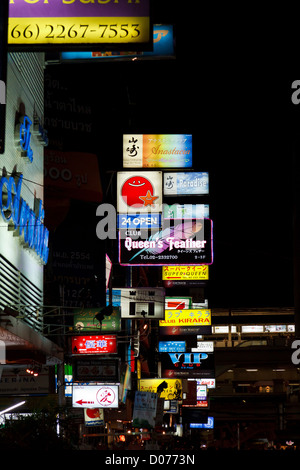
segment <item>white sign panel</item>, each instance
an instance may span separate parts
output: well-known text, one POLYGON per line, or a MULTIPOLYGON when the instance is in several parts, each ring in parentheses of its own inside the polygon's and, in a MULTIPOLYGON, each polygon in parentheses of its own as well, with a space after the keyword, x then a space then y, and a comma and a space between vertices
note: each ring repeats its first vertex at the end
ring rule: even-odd
POLYGON ((78 408, 118 408, 118 386, 116 385, 105 384, 101 385, 77 385, 73 384, 72 406, 78 408))
POLYGON ((197 341, 197 347, 195 348, 191 348, 191 351, 194 352, 213 352, 214 350, 214 342, 212 341, 197 341))
POLYGON ((117 172, 117 212, 122 213, 130 213, 161 212, 162 202, 162 171, 129 171, 125 172, 117 172))
POLYGON ((209 194, 209 176, 207 172, 173 172, 171 173, 164 173, 164 195, 205 195, 209 194))
POLYGON ((145 318, 149 319, 154 318, 163 319, 165 315, 165 311, 164 307, 165 303, 165 292, 164 288, 147 288, 144 287, 140 288, 121 288, 121 318, 135 319, 136 318, 145 318))

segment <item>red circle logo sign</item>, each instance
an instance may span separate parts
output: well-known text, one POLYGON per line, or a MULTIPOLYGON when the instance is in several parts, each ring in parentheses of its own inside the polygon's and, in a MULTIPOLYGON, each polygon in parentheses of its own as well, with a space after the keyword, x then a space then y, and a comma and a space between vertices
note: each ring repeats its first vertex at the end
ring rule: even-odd
POLYGON ((113 389, 109 387, 101 387, 98 391, 96 395, 97 400, 99 404, 104 407, 108 407, 112 405, 114 403, 115 399, 115 393, 113 389))
POLYGON ((149 205, 151 206, 158 197, 154 195, 154 189, 152 183, 146 178, 142 176, 132 176, 125 181, 121 189, 121 195, 125 203, 129 206, 138 208, 143 207, 149 205))

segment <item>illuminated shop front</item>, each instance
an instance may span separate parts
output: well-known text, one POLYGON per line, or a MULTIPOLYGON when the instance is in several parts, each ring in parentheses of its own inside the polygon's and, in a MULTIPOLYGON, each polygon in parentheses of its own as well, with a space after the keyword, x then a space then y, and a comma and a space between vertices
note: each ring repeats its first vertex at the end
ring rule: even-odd
POLYGON ((45 212, 43 203, 44 197, 43 175, 44 155, 44 148, 47 143, 47 134, 42 125, 44 106, 44 88, 43 83, 44 53, 12 53, 8 55, 7 74, 5 150, 1 157, 0 200, 0 308, 8 307, 22 314, 23 319, 40 331, 42 327, 42 317, 35 318, 37 307, 43 305, 43 270, 49 256, 49 233, 44 223, 45 212))

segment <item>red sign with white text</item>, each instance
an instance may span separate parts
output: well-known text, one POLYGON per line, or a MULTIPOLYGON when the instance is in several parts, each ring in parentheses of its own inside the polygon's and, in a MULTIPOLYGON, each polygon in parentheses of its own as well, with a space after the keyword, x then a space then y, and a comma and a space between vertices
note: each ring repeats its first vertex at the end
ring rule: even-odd
POLYGON ((87 335, 83 336, 76 336, 72 337, 72 354, 90 354, 113 353, 117 353, 117 342, 116 335, 87 335))

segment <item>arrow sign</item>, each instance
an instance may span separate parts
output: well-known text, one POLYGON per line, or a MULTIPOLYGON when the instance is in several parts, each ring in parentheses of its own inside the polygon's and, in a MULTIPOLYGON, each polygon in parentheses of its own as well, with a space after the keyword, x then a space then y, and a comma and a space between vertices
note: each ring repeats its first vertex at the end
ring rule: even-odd
POLYGON ((94 404, 94 401, 84 401, 81 399, 75 402, 79 404, 79 405, 90 404, 94 404))
POLYGON ((85 407, 87 408, 91 406, 97 408, 118 408, 118 386, 105 383, 101 385, 81 385, 73 384, 72 391, 72 406, 80 408, 85 407))

